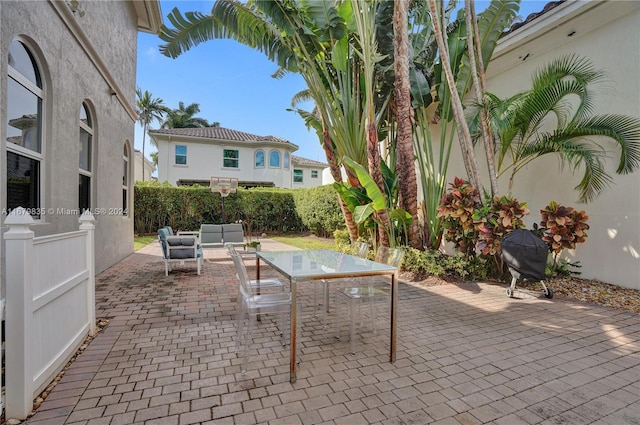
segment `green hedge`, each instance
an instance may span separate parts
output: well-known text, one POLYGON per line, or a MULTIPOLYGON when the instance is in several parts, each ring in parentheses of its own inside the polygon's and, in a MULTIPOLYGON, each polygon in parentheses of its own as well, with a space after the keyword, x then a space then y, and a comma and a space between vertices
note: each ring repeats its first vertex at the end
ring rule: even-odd
MULTIPOLYGON (((225 222, 229 223, 242 221, 254 235, 266 232, 303 232, 310 231, 319 236, 330 235, 337 228, 345 228, 335 191, 329 185, 310 189, 297 189, 293 190, 268 188, 240 189, 224 199, 225 222)), ((211 193, 208 187, 195 186, 191 187, 184 186, 178 187, 154 182, 136 183, 134 190, 134 223, 136 233, 141 234, 155 233, 159 227, 168 226, 178 230, 197 230, 202 223, 222 224, 222 207, 221 196, 216 193, 211 193)))
POLYGON ((294 191, 294 197, 297 212, 308 229, 315 235, 323 237, 332 237, 334 230, 345 229, 345 222, 340 207, 337 193, 330 184, 307 189, 298 189, 294 191))

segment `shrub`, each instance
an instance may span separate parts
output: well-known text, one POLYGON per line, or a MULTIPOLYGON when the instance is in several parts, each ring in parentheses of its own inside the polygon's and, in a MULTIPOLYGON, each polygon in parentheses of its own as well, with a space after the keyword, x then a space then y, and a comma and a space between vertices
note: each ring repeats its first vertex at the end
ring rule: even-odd
POLYGON ((436 276, 447 276, 452 278, 469 279, 483 279, 487 277, 486 258, 468 257, 460 253, 456 255, 450 256, 442 253, 436 250, 429 250, 421 251, 413 248, 407 247, 403 261, 403 269, 418 274, 426 274, 436 276))
MULTIPOLYGON (((590 227, 587 223, 588 217, 584 211, 577 211, 571 207, 563 206, 552 200, 549 205, 540 211, 542 218, 538 229, 542 239, 548 244, 550 249, 553 253, 553 265, 551 269, 553 275, 558 269, 558 257, 564 249, 574 249, 578 243, 584 243, 587 236, 586 231, 590 227)), ((575 267, 575 263, 568 264, 575 267)))
POLYGON ((480 195, 477 190, 468 182, 460 178, 456 177, 450 188, 441 199, 438 209, 437 217, 443 218, 442 226, 446 231, 444 235, 446 240, 454 243, 457 250, 467 255, 474 255, 475 247, 478 237, 478 232, 473 220, 473 216, 477 209, 481 207, 480 195))
MULTIPOLYGON (((202 223, 222 223, 222 208, 221 195, 212 193, 208 187, 196 186, 187 186, 175 187, 165 183, 146 182, 136 184, 134 188, 134 221, 135 231, 140 234, 147 234, 156 232, 158 228, 168 225, 177 230, 197 230, 202 223)), ((239 189, 224 199, 225 215, 225 222, 251 221, 251 231, 262 233, 271 231, 284 232, 294 232, 307 231, 297 212, 291 190, 267 188, 269 189, 239 189)))
MULTIPOLYGON (((522 203, 508 196, 495 197, 484 204, 480 204, 478 191, 468 182, 456 177, 450 188, 442 198, 442 202, 438 209, 438 217, 442 217, 445 230, 445 240, 453 242, 459 252, 463 254, 470 263, 465 265, 476 276, 502 277, 505 273, 500 256, 501 241, 503 236, 516 229, 525 228, 523 217, 530 213, 526 203, 522 203)), ((577 263, 558 263, 558 256, 565 249, 574 249, 578 243, 583 243, 587 236, 586 232, 589 228, 585 211, 576 211, 570 207, 561 206, 553 200, 545 209, 541 210, 542 219, 539 226, 534 224, 534 232, 545 241, 554 254, 551 274, 563 273, 576 274, 569 267, 580 267, 577 263)), ((450 273, 455 267, 462 278, 466 272, 465 269, 451 264, 445 267, 450 273)))
POLYGON ((300 217, 302 222, 314 235, 322 237, 330 237, 336 230, 345 228, 344 218, 340 207, 338 195, 331 185, 325 185, 307 189, 297 189, 293 191, 296 210, 300 217))

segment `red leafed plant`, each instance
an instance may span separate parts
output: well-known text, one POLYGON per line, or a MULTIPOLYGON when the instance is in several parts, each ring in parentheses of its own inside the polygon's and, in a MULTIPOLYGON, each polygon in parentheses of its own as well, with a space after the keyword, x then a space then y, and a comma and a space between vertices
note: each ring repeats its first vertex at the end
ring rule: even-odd
POLYGON ((560 205, 556 201, 551 201, 549 205, 540 211, 542 216, 539 229, 542 233, 542 238, 549 246, 554 253, 554 260, 553 269, 555 270, 558 255, 565 249, 575 249, 577 244, 585 242, 587 235, 586 230, 590 229, 587 223, 588 217, 584 211, 576 211, 574 208, 560 205))
POLYGON ((447 230, 444 235, 446 240, 453 242, 458 250, 467 255, 472 255, 475 248, 475 242, 478 236, 473 217, 474 213, 481 205, 481 201, 479 193, 469 182, 463 179, 456 177, 451 185, 451 189, 442 197, 438 209, 437 217, 443 217, 443 228, 447 230))
POLYGON ((508 196, 495 196, 492 200, 490 207, 487 211, 479 210, 475 217, 476 223, 479 233, 479 238, 477 247, 483 255, 489 255, 494 256, 500 252, 500 243, 503 236, 508 233, 516 229, 526 228, 523 217, 529 214, 529 210, 526 202, 520 203, 519 201, 508 196))

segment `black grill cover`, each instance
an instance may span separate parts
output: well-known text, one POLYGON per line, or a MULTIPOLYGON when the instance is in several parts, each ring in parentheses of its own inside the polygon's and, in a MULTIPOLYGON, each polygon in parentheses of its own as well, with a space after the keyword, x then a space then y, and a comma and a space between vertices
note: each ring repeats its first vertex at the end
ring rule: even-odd
POLYGON ((525 279, 531 281, 539 281, 545 279, 545 268, 549 251, 547 244, 529 230, 525 229, 517 229, 503 236, 501 243, 501 254, 503 259, 507 265, 512 276, 517 279, 525 279))

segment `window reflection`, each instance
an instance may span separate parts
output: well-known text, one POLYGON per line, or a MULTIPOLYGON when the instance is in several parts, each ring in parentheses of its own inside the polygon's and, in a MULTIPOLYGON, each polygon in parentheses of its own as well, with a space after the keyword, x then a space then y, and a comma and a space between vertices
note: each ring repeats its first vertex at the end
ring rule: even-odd
POLYGON ((40 74, 38 71, 38 67, 33 57, 21 41, 15 40, 10 44, 8 63, 12 68, 36 86, 42 89, 40 74))
POLYGON ((8 78, 7 93, 7 141, 35 152, 41 153, 40 132, 40 122, 41 100, 38 96, 17 82, 12 78, 8 78))
MULTIPOLYGON (((12 152, 7 152, 7 209, 11 210, 18 207, 22 207, 38 211, 39 199, 39 161, 27 158, 12 152)), ((39 215, 34 214, 34 218, 39 218, 39 215)))

